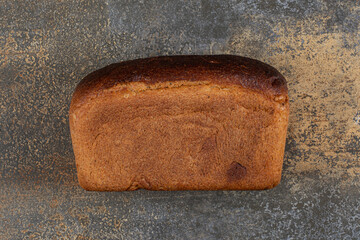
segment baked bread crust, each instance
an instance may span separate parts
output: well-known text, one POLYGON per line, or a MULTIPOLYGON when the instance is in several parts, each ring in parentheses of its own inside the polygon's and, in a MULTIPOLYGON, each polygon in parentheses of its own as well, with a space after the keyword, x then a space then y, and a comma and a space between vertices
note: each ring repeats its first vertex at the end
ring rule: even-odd
POLYGON ((247 89, 253 90, 271 98, 282 96, 286 97, 288 91, 285 78, 274 68, 260 61, 244 57, 232 55, 181 55, 177 56, 162 56, 121 62, 112 64, 96 71, 85 77, 78 85, 72 99, 72 105, 80 105, 92 97, 102 93, 104 90, 113 88, 120 84, 132 82, 142 82, 148 84, 155 84, 167 82, 183 81, 184 80, 191 82, 207 81, 215 84, 228 85, 237 85, 247 89))
POLYGON ((177 56, 140 59, 113 64, 91 73, 80 82, 74 92, 70 108, 70 128, 80 185, 87 190, 108 191, 134 190, 140 188, 155 190, 176 190, 265 189, 275 187, 280 182, 289 111, 286 80, 275 68, 256 60, 232 55, 216 55, 212 56, 177 56))

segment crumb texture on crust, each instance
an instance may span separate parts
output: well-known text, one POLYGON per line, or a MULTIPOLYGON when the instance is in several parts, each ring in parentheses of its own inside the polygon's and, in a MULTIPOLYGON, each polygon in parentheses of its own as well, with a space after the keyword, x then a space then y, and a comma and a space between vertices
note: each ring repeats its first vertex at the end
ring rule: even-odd
POLYGON ((154 91, 140 91, 141 87, 136 87, 135 95, 131 90, 124 94, 112 91, 103 94, 70 114, 70 127, 80 184, 87 190, 114 191, 135 190, 141 188, 153 190, 209 190, 232 189, 265 189, 273 187, 280 181, 284 150, 289 109, 288 102, 280 104, 262 95, 237 86, 221 88, 213 84, 186 84, 179 87, 158 89, 154 91))
POLYGON ((224 86, 236 85, 245 89, 253 90, 273 99, 283 98, 287 98, 287 86, 285 78, 274 68, 260 61, 244 57, 232 55, 180 55, 178 56, 164 56, 132 60, 113 64, 98 70, 85 77, 78 85, 74 93, 72 101, 72 106, 79 105, 109 89, 131 83, 141 83, 146 88, 167 87, 178 82, 185 82, 188 84, 194 84, 197 82, 216 84, 224 86))

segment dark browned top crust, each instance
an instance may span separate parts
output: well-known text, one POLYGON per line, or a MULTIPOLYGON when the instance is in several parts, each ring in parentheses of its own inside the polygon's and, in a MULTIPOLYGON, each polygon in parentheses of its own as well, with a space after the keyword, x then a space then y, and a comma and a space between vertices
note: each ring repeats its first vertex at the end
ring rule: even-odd
POLYGON ((142 82, 148 84, 154 84, 163 82, 186 81, 194 82, 199 81, 205 81, 216 84, 223 85, 237 85, 244 88, 258 92, 273 99, 280 96, 285 96, 287 99, 287 86, 285 78, 274 68, 260 61, 244 57, 232 55, 181 55, 177 56, 164 56, 126 61, 109 65, 88 75, 79 83, 73 96, 72 105, 80 105, 89 98, 100 93, 104 90, 109 89, 120 84, 131 82, 142 82))

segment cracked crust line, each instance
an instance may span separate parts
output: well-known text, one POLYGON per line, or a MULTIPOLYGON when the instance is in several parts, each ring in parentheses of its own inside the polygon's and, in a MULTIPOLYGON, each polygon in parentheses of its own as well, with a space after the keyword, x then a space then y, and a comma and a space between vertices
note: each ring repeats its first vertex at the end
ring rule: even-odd
POLYGON ((75 101, 71 102, 70 113, 71 115, 75 115, 75 112, 85 106, 91 104, 94 100, 102 97, 109 93, 117 93, 122 94, 125 99, 131 96, 135 96, 138 94, 150 91, 156 91, 166 89, 176 89, 188 87, 209 86, 211 85, 211 88, 216 88, 222 91, 241 91, 250 92, 257 95, 262 96, 267 99, 275 102, 281 105, 282 107, 287 104, 289 100, 288 96, 276 96, 272 98, 264 95, 258 91, 244 88, 240 86, 234 86, 213 84, 210 82, 205 81, 191 82, 184 80, 182 81, 161 83, 149 85, 141 82, 132 82, 119 84, 111 88, 102 90, 102 91, 87 96, 86 101, 77 102, 75 101))

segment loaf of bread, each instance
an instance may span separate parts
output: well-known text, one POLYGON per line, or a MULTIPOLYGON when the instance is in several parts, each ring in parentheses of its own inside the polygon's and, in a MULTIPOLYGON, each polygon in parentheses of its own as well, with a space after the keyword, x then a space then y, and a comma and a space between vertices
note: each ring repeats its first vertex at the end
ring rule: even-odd
POLYGON ((80 82, 73 95, 70 108, 70 127, 79 183, 85 190, 104 191, 118 191, 142 189, 157 190, 242 190, 269 189, 280 183, 289 111, 289 105, 286 80, 275 68, 256 60, 232 55, 215 55, 213 56, 177 56, 148 58, 116 63, 91 73, 80 82))

